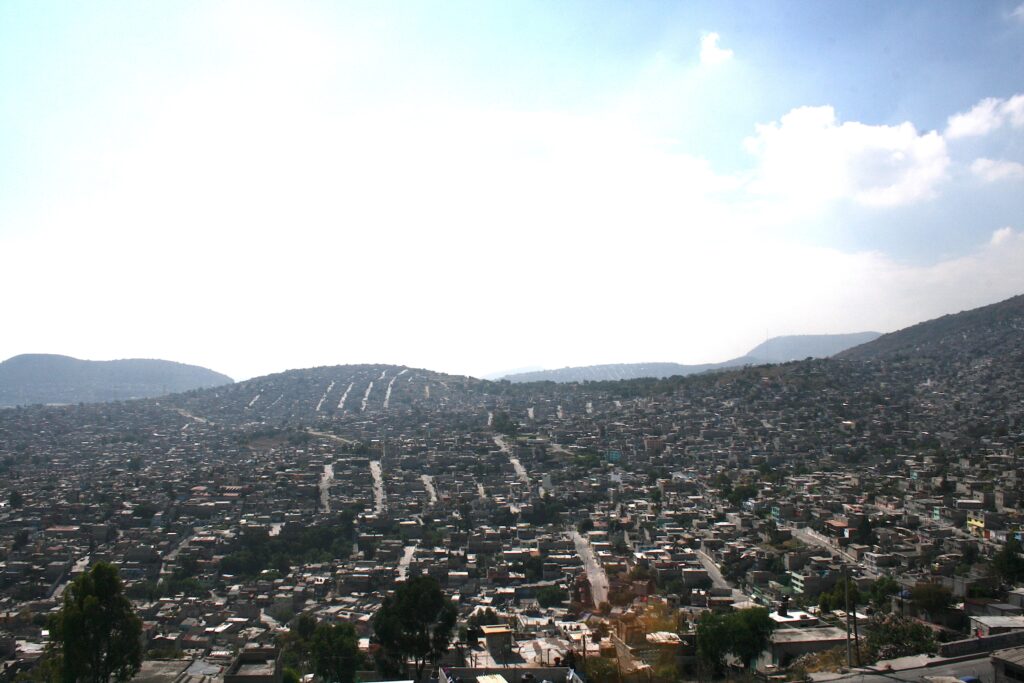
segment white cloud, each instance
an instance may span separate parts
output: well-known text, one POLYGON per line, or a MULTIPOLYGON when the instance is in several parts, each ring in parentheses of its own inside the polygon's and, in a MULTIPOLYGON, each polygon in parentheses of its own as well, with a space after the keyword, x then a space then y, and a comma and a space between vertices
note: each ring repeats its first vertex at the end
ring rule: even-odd
POLYGON ((1015 8, 1011 13, 1011 17, 1019 21, 1024 22, 1024 2, 1023 2, 1015 8))
POLYGON ((1009 123, 1014 128, 1019 128, 1024 127, 1024 94, 1018 94, 1007 100, 1003 105, 1002 109, 1005 117, 1009 123))
POLYGON ((992 235, 990 242, 990 246, 997 246, 1007 242, 1013 238, 1014 232, 1012 228, 1008 226, 995 230, 992 235))
POLYGON ((909 121, 896 126, 870 125, 857 122, 838 122, 834 109, 830 106, 796 108, 785 115, 777 122, 756 126, 756 135, 745 140, 746 149, 758 158, 759 166, 750 187, 756 193, 796 198, 813 204, 849 198, 866 206, 896 206, 932 198, 937 185, 945 179, 949 160, 944 140, 935 132, 919 133, 909 121))
MULTIPOLYGON (((18 291, 6 310, 12 332, 0 338, 1 357, 24 351, 54 351, 92 358, 163 357, 203 364, 240 378, 296 367, 352 362, 392 362, 476 375, 499 367, 663 360, 696 362, 737 357, 762 339, 767 325, 776 334, 890 329, 1024 291, 1024 236, 978 218, 986 243, 970 254, 929 266, 907 266, 880 254, 816 247, 779 238, 786 213, 821 202, 848 200, 872 206, 903 204, 930 197, 944 178, 949 161, 943 137, 903 124, 889 127, 839 121, 832 107, 799 108, 757 130, 747 144, 756 159, 749 174, 719 175, 707 160, 688 156, 639 117, 596 112, 506 111, 443 98, 444 88, 429 87, 406 107, 351 95, 371 60, 351 41, 306 39, 316 26, 289 27, 282 48, 272 19, 224 26, 242 37, 211 36, 237 58, 175 86, 156 89, 126 130, 83 138, 71 158, 83 159, 76 182, 53 186, 58 202, 25 202, 23 238, 0 241, 0 252, 12 255, 0 270, 0 291, 18 291), (508 327, 494 317, 495 309, 521 312, 531 324, 508 327), (303 323, 252 325, 270 315, 303 323), (657 329, 638 341, 636 329, 657 329)), ((720 62, 731 55, 711 33, 702 42, 702 56, 720 62)), ((708 70, 690 63, 696 79, 716 80, 708 70)), ((1012 99, 999 106, 1012 124, 1016 105, 1012 99)), ((809 223, 823 227, 833 216, 824 210, 809 223)), ((14 224, 10 210, 0 206, 0 224, 14 224)), ((665 91, 660 71, 650 89, 665 91)))
POLYGON ((1008 124, 1014 128, 1024 127, 1024 94, 1018 94, 1008 99, 996 98, 987 98, 982 100, 968 111, 955 114, 949 117, 945 136, 950 139, 955 139, 986 135, 1008 124))
POLYGON ((715 65, 729 60, 734 56, 733 50, 719 47, 720 34, 712 32, 703 35, 700 42, 700 62, 703 64, 715 65))
POLYGON ((1009 179, 1019 179, 1024 178, 1024 164, 1017 162, 1002 160, 996 160, 985 158, 978 158, 971 165, 970 169, 973 174, 988 183, 1009 179))

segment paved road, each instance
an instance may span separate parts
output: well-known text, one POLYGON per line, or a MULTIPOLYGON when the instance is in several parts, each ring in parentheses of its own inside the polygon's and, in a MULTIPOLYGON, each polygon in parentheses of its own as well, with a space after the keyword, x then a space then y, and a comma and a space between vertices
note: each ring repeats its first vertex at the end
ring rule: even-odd
POLYGON ((214 425, 215 423, 205 418, 200 417, 193 414, 183 409, 177 408, 176 412, 185 417, 194 421, 205 424, 214 425))
POLYGON ((750 597, 739 590, 734 588, 724 577, 716 564, 711 557, 699 549, 696 552, 701 563, 707 571, 714 587, 718 588, 731 590, 734 602, 742 602, 750 600, 750 597))
POLYGON ((578 532, 574 530, 572 536, 576 549, 583 562, 589 580, 591 584, 592 596, 596 607, 603 602, 607 602, 609 589, 609 583, 606 573, 599 563, 588 540, 583 538, 578 532))
POLYGON ((494 441, 501 451, 506 454, 516 473, 520 481, 528 486, 531 484, 526 470, 517 457, 514 456, 509 446, 505 441, 503 435, 494 435, 494 441))
POLYGON ((326 464, 323 468, 323 472, 319 482, 321 507, 321 511, 327 513, 331 513, 330 498, 330 488, 334 479, 333 464, 326 464))
POLYGON ((375 510, 378 515, 383 514, 385 506, 385 502, 381 463, 375 460, 370 462, 370 467, 374 482, 373 486, 375 502, 375 510))
MULTIPOLYGON (((791 528, 790 530, 794 537, 808 545, 813 545, 827 550, 831 553, 837 554, 848 562, 863 568, 860 562, 854 556, 824 540, 806 528, 791 528)), ((866 570, 864 571, 870 576, 875 576, 866 570)))
POLYGON ((422 474, 421 479, 427 491, 429 498, 430 505, 435 505, 438 499, 435 487, 431 475, 426 474, 422 474))
POLYGON ((403 555, 399 562, 397 569, 399 581, 406 581, 408 570, 416 550, 417 546, 415 544, 410 546, 405 546, 403 550, 403 555))
POLYGON ((309 434, 346 444, 352 444, 356 442, 327 432, 312 430, 307 430, 309 434))

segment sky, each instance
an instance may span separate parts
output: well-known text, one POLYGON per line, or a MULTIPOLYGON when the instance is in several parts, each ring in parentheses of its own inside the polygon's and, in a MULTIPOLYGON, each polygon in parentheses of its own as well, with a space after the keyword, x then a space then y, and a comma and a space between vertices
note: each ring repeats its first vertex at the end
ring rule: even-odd
POLYGON ((87 359, 160 358, 202 365, 241 379, 294 368, 353 363, 391 363, 478 376, 515 368, 660 361, 711 362, 739 356, 769 336, 890 330, 1024 293, 1024 4, 1020 0, 979 2, 489 2, 105 1, 9 0, 0 4, 0 359, 23 353, 59 353, 87 359))

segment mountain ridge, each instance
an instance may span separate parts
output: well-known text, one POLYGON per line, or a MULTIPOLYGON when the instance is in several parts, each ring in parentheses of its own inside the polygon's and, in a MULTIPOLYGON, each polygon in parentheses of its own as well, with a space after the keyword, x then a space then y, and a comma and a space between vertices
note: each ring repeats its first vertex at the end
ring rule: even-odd
POLYGON ((668 362, 625 363, 567 367, 557 369, 509 374, 499 378, 515 383, 541 381, 568 382, 623 380, 647 377, 663 378, 675 375, 683 376, 752 365, 786 362, 794 360, 829 357, 852 347, 877 339, 882 334, 875 332, 860 332, 856 333, 817 335, 789 335, 774 337, 760 344, 743 356, 721 362, 688 365, 668 362))
POLYGON ((87 402, 102 402, 154 397, 174 393, 232 383, 230 377, 203 367, 159 359, 122 359, 101 361, 85 360, 58 354, 19 354, 0 363, 0 406, 12 406, 36 404, 61 404, 87 402))
POLYGON ((987 352, 1000 345, 1008 345, 1024 335, 1024 293, 999 302, 938 317, 883 335, 871 342, 848 349, 836 355, 838 359, 853 360, 882 360, 901 353, 927 357, 949 352, 954 349, 959 353, 978 353, 987 352))

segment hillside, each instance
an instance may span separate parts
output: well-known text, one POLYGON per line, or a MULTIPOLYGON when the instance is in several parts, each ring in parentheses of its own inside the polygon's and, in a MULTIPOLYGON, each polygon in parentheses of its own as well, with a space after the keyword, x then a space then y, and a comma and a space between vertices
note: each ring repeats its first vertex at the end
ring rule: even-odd
POLYGON ((172 398, 174 404, 189 412, 220 422, 236 423, 269 420, 290 420, 313 421, 337 419, 359 420, 438 410, 459 410, 467 401, 476 406, 482 387, 493 384, 479 379, 382 364, 329 366, 286 371, 212 389, 190 392, 172 398))
POLYGON ((689 365, 661 362, 585 366, 509 374, 502 378, 514 382, 528 382, 551 381, 562 383, 574 382, 627 380, 647 377, 660 378, 675 376, 684 376, 751 365, 784 362, 809 358, 825 358, 855 346, 878 338, 880 333, 872 332, 826 335, 796 335, 775 337, 762 343, 743 356, 722 362, 689 365))
POLYGON ((1019 295, 998 303, 934 319, 882 336, 871 342, 852 348, 837 355, 838 358, 849 360, 871 360, 888 359, 898 355, 922 358, 945 358, 949 360, 964 356, 973 357, 988 355, 1013 355, 1021 353, 1021 341, 1024 337, 1024 295, 1019 295))
POLYGON ((100 402, 151 397, 231 383, 231 378, 201 367, 163 360, 135 359, 104 361, 82 360, 66 356, 49 354, 26 354, 13 357, 0 364, 0 406, 100 402))
MULTIPOLYGON (((482 435, 515 432, 553 439, 564 448, 643 450, 641 435, 656 427, 687 454, 720 453, 723 447, 815 460, 824 453, 860 458, 872 453, 906 453, 943 446, 950 449, 979 448, 984 438, 1011 449, 1024 440, 1024 339, 1019 312, 1007 303, 941 319, 941 324, 912 328, 856 349, 859 356, 884 341, 897 349, 884 363, 853 359, 814 359, 767 366, 752 366, 660 379, 646 378, 580 383, 532 382, 494 382, 392 365, 344 365, 295 370, 146 401, 0 413, 0 450, 4 428, 10 430, 9 444, 28 439, 44 425, 58 423, 96 425, 98 412, 121 424, 145 424, 140 433, 163 433, 186 429, 195 435, 265 434, 287 428, 310 429, 310 435, 331 436, 345 443, 355 439, 373 449, 398 440, 415 454, 428 446, 448 450, 482 435), (913 349, 936 349, 932 354, 913 349)), ((79 441, 69 433, 69 449, 77 453, 79 441)))
POLYGON ((874 340, 881 336, 879 332, 861 332, 859 333, 816 335, 795 335, 774 337, 762 343, 747 353, 747 357, 764 362, 776 363, 811 358, 827 358, 851 348, 874 340))

